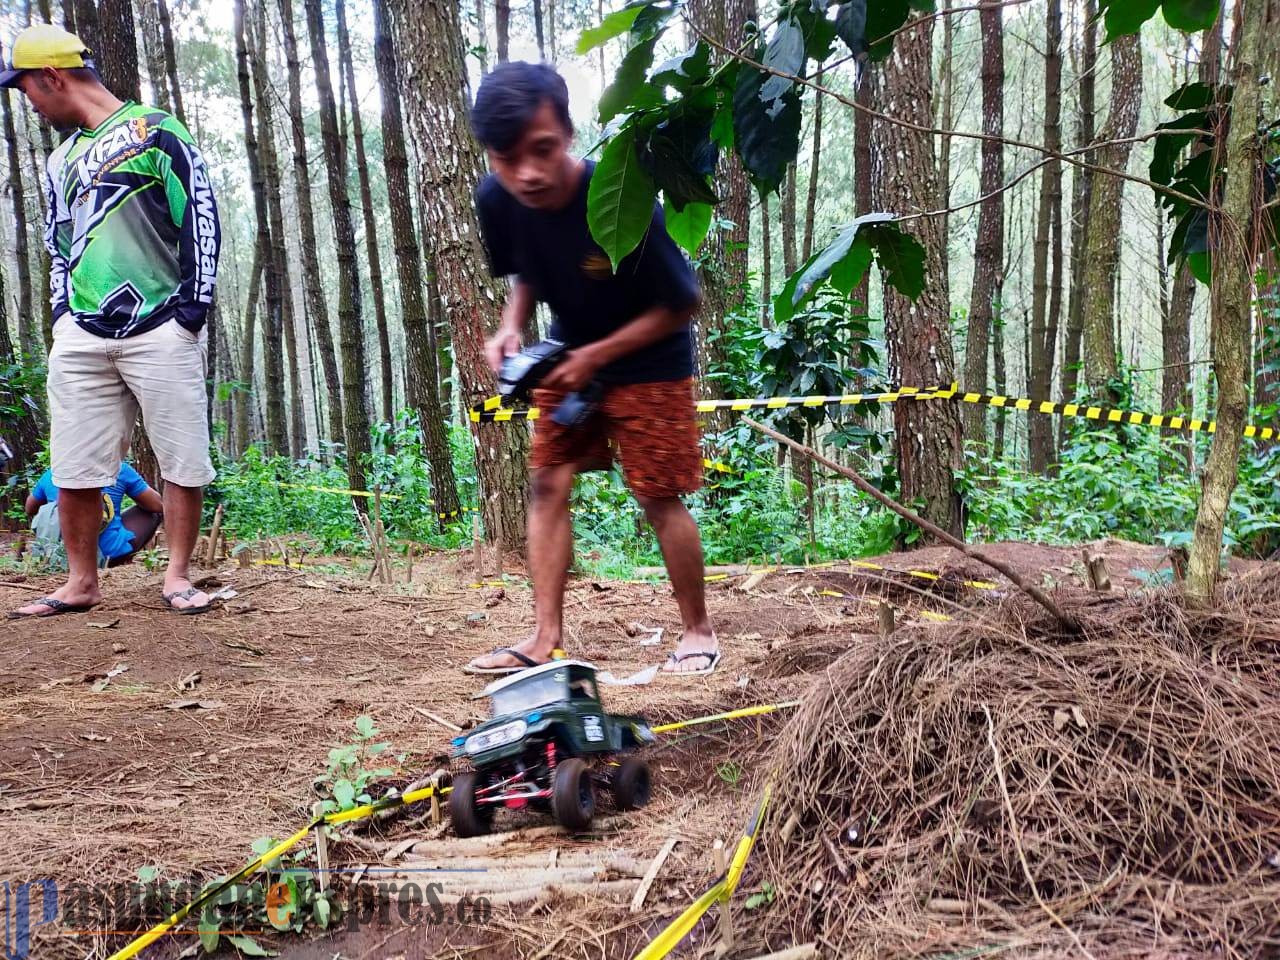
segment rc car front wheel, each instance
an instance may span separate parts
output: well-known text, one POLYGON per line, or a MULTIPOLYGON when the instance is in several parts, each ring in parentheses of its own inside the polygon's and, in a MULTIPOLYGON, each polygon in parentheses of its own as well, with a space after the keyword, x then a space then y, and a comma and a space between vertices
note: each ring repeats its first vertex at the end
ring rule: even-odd
POLYGON ((638 756, 628 756, 621 761, 612 778, 612 790, 616 807, 620 811, 637 809, 647 805, 650 799, 650 775, 646 762, 638 756))
POLYGON ((590 769, 582 758, 571 758, 561 762, 556 768, 553 786, 552 807, 555 819, 569 831, 582 831, 589 828, 594 814, 595 804, 594 786, 590 769))
POLYGON ((468 771, 459 774, 454 778, 449 799, 449 814, 456 835, 463 838, 488 834, 492 828, 493 810, 492 805, 478 805, 476 801, 476 790, 479 783, 477 772, 468 771))

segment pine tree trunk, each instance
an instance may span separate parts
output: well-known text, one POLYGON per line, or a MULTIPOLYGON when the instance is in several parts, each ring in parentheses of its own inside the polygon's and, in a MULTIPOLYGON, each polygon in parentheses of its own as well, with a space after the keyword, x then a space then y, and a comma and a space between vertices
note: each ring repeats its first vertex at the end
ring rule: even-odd
POLYGON ((394 381, 377 225, 373 204, 363 126, 355 84, 355 76, 350 41, 347 30, 343 0, 336 0, 340 68, 344 74, 351 106, 352 132, 355 145, 366 246, 379 352, 381 377, 381 418, 390 424, 394 417, 393 392, 394 381))
POLYGON ((787 169, 781 197, 781 231, 783 272, 786 277, 790 277, 797 269, 796 231, 797 207, 796 164, 792 162, 787 169))
MULTIPOLYGON (((813 140, 811 160, 808 172, 808 182, 806 199, 801 261, 807 261, 813 252, 817 197, 818 192, 822 137, 823 95, 815 90, 815 97, 813 123, 813 140)), ((823 82, 823 69, 819 67, 815 79, 820 87, 823 82)))
POLYGON ((420 248, 414 226, 407 156, 400 100, 401 88, 393 36, 383 0, 373 0, 375 59, 381 93, 383 147, 391 225, 399 279, 401 312, 408 363, 406 389, 419 420, 432 481, 432 491, 438 513, 450 514, 460 507, 446 420, 441 414, 439 374, 425 302, 420 248))
POLYGON ((329 67, 321 0, 304 0, 320 107, 321 128, 337 254, 339 291, 338 314, 342 363, 344 413, 349 480, 353 489, 364 490, 364 459, 370 453, 371 438, 365 394, 366 361, 361 316, 361 294, 349 195, 347 191, 348 173, 347 157, 339 135, 336 108, 329 67))
POLYGON ((1259 77, 1280 28, 1280 11, 1275 0, 1240 0, 1233 47, 1235 62, 1231 128, 1221 140, 1225 177, 1220 217, 1211 218, 1209 243, 1214 263, 1211 293, 1211 318, 1214 371, 1218 392, 1215 417, 1217 424, 1203 476, 1201 498, 1196 518, 1185 586, 1187 601, 1196 606, 1212 606, 1219 572, 1225 522, 1231 495, 1238 481, 1240 449, 1247 408, 1250 317, 1254 269, 1262 248, 1274 239, 1265 237, 1259 221, 1263 196, 1261 147, 1254 118, 1260 116, 1261 88, 1259 77))
POLYGON ((769 204, 768 194, 762 194, 760 198, 761 240, 761 317, 762 325, 766 327, 771 326, 772 310, 772 247, 769 204))
POLYGON ((495 21, 497 45, 497 60, 499 64, 508 62, 509 58, 510 8, 510 0, 495 0, 495 21))
POLYGON ((132 0, 99 0, 97 12, 100 48, 95 51, 98 55, 98 68, 105 86, 119 98, 141 101, 140 80, 132 0))
POLYGON ((535 28, 535 37, 540 61, 546 61, 544 30, 543 25, 543 9, 541 0, 532 0, 534 22, 535 28))
POLYGON ((8 184, 13 215, 14 247, 17 263, 18 297, 18 345, 20 356, 31 362, 41 356, 34 313, 34 297, 31 272, 29 229, 27 219, 26 192, 22 174, 22 164, 10 93, 8 88, 0 90, 0 106, 3 116, 3 128, 8 160, 8 184))
POLYGON ((554 64, 558 61, 557 46, 557 9, 555 0, 547 0, 546 12, 549 29, 548 34, 548 46, 550 53, 550 62, 554 64))
MULTIPOLYGON (((910 221, 907 228, 926 249, 926 287, 915 302, 885 285, 884 310, 892 382, 920 386, 951 383, 955 364, 949 334, 949 300, 946 270, 941 258, 940 226, 934 217, 910 221)), ((901 480, 900 498, 906 503, 923 500, 921 515, 957 536, 963 536, 962 510, 954 479, 961 465, 960 417, 953 404, 903 404, 894 404, 895 447, 901 480)), ((872 126, 872 177, 877 208, 908 214, 932 209, 938 197, 936 164, 929 134, 877 120, 872 126)), ((931 45, 928 24, 907 29, 895 38, 893 55, 881 66, 875 103, 887 115, 927 127, 932 119, 930 75, 931 45)))
MULTIPOLYGON (((452 331, 452 340, 461 380, 461 402, 469 404, 493 394, 496 383, 482 353, 485 335, 498 326, 501 298, 488 275, 472 198, 483 171, 479 150, 467 126, 467 93, 462 37, 456 3, 448 0, 394 0, 387 4, 394 16, 404 71, 402 84, 410 127, 420 164, 420 196, 424 216, 436 229, 427 239, 440 294, 452 331)), ((500 522, 508 547, 524 542, 526 497, 528 434, 522 423, 472 424, 486 529, 491 538, 500 522)))
POLYGON ((311 183, 301 99, 301 66, 294 25, 292 0, 279 0, 289 91, 289 114, 297 216, 301 239, 305 300, 314 331, 324 377, 329 419, 327 434, 321 431, 332 443, 346 443, 346 431, 341 381, 328 308, 319 264, 311 183))
MULTIPOLYGON (((3 436, 13 450, 14 458, 8 469, 10 476, 21 476, 34 466, 40 446, 41 431, 35 416, 25 402, 26 398, 10 392, 4 380, 0 380, 0 406, 22 411, 18 416, 6 419, 3 425, 3 436)), ((0 269, 0 364, 22 363, 22 359, 11 340, 7 310, 9 301, 4 283, 4 271, 0 269)), ((16 497, 16 488, 9 488, 0 475, 0 512, 8 507, 6 491, 13 489, 16 497)))
MULTIPOLYGON (((703 302, 697 322, 699 367, 703 372, 725 365, 726 352, 723 338, 727 315, 741 307, 746 288, 751 189, 747 174, 736 154, 729 152, 721 157, 715 173, 716 190, 721 198, 716 215, 734 225, 727 231, 713 228, 704 246, 705 254, 699 276, 703 291, 703 302)), ((711 0, 692 0, 687 9, 691 24, 727 46, 735 48, 743 42, 745 24, 755 18, 756 0, 728 0, 722 3, 711 0)), ((716 398, 724 395, 721 381, 702 379, 699 386, 705 396, 716 398)), ((713 53, 716 64, 723 61, 722 55, 713 53)), ((690 35, 690 45, 697 41, 690 35)))
MULTIPOLYGON (((940 85, 940 111, 939 126, 946 131, 954 128, 954 36, 956 15, 944 15, 942 19, 943 35, 943 48, 939 66, 941 72, 940 85)), ((951 193, 951 161, 952 137, 944 136, 939 139, 939 198, 938 209, 949 210, 951 193)), ((944 214, 939 218, 943 258, 949 262, 949 214, 944 214)), ((952 5, 951 0, 944 0, 943 11, 949 10, 952 5)))
MULTIPOLYGON (((1124 181, 1118 177, 1103 174, 1095 177, 1090 204, 1088 240, 1084 251, 1083 298, 1083 349, 1086 383, 1092 396, 1117 399, 1110 386, 1118 375, 1117 344, 1114 332, 1115 291, 1119 266, 1124 181)), ((1127 36, 1110 44, 1112 69, 1112 102, 1107 121, 1100 132, 1101 141, 1132 138, 1136 130, 1143 85, 1141 47, 1137 36, 1127 36)), ((1126 169, 1132 145, 1126 142, 1112 144, 1097 150, 1099 166, 1122 172, 1126 169)))
MULTIPOLYGON (((988 393, 988 357, 993 317, 1002 283, 1004 247, 1003 162, 1003 143, 988 139, 981 142, 980 195, 984 197, 980 207, 977 237, 974 250, 974 276, 969 310, 965 360, 965 390, 973 392, 988 393)), ((1003 94, 1004 70, 1002 8, 994 4, 985 4, 981 10, 982 64, 981 74, 983 133, 989 137, 1003 137, 1003 94)), ((986 406, 970 404, 964 407, 964 431, 967 441, 986 446, 986 406)))
POLYGON ((242 388, 236 392, 235 431, 237 456, 243 456, 251 441, 251 410, 254 405, 255 392, 254 375, 256 318, 266 257, 261 244, 256 244, 251 269, 240 346, 240 361, 237 376, 242 388))
POLYGON ((294 460, 301 457, 306 436, 304 422, 298 351, 292 292, 293 288, 286 241, 282 199, 283 191, 276 142, 272 103, 274 91, 266 59, 267 39, 265 2, 255 4, 255 38, 253 46, 252 69, 255 96, 258 106, 259 139, 263 177, 269 213, 273 261, 279 283, 279 312, 272 315, 272 331, 264 355, 269 373, 268 389, 282 404, 286 358, 289 402, 288 453, 294 460), (281 337, 286 357, 282 357, 281 337))
MULTIPOLYGON (((102 58, 107 57, 110 51, 103 43, 103 37, 100 30, 98 9, 95 0, 74 0, 75 21, 73 30, 95 55, 99 67, 100 75, 104 77, 102 58)), ((64 17, 67 4, 64 3, 64 17)))
MULTIPOLYGON (((993 376, 995 393, 999 395, 1007 395, 1007 381, 1004 336, 1004 324, 1002 310, 997 310, 992 316, 992 344, 993 376)), ((992 448, 992 459, 999 462, 1004 457, 1006 425, 1006 411, 1002 408, 995 408, 994 425, 994 440, 992 448)), ((999 303, 1000 291, 997 289, 996 299, 999 303)))
POLYGON ((175 43, 173 36, 171 19, 166 0, 156 0, 156 6, 162 40, 165 65, 168 81, 168 87, 171 94, 174 114, 180 122, 186 125, 186 118, 177 68, 175 43))
MULTIPOLYGON (((1033 256, 1033 296, 1029 351, 1028 393, 1034 400, 1050 400, 1061 300, 1062 255, 1060 239, 1061 229, 1062 172, 1060 160, 1051 159, 1041 171, 1033 256), (1052 241, 1053 275, 1050 279, 1050 247, 1052 241)), ((1061 0, 1048 0, 1046 23, 1044 144, 1047 151, 1061 152, 1061 104, 1062 58, 1061 0)), ((1034 412, 1027 413, 1029 469, 1036 474, 1047 474, 1053 454, 1053 422, 1050 417, 1034 412)))
MULTIPOLYGON (((1062 400, 1067 401, 1074 399, 1078 382, 1083 328, 1085 251, 1090 236, 1089 221, 1094 176, 1093 171, 1073 165, 1072 176, 1072 223, 1070 237, 1071 275, 1062 372, 1062 400)), ((1084 0, 1082 23, 1083 36, 1078 72, 1079 82, 1077 130, 1077 146, 1085 146, 1095 142, 1097 48, 1096 0, 1084 0)), ((1068 430, 1068 422, 1064 417, 1059 424, 1058 445, 1060 450, 1068 430)), ((1083 155, 1085 162, 1092 163, 1097 159, 1092 150, 1083 155)))
POLYGON ((475 0, 475 16, 477 24, 478 40, 478 58, 482 77, 489 72, 489 52, 486 7, 486 0, 475 0))
POLYGON ((256 244, 262 249, 266 307, 263 320, 263 333, 266 415, 266 442, 268 453, 285 454, 289 450, 285 426, 283 389, 283 366, 280 360, 281 315, 283 294, 279 263, 276 258, 267 203, 264 164, 254 117, 254 105, 250 87, 250 71, 245 18, 245 0, 235 0, 235 50, 244 135, 256 221, 256 244))
MULTIPOLYGON (((853 148, 854 166, 854 188, 855 216, 861 216, 872 211, 873 201, 872 118, 864 109, 855 109, 853 118, 854 138, 853 148)), ((868 109, 872 106, 874 83, 870 69, 864 68, 858 72, 855 91, 855 104, 868 109)), ((864 314, 870 311, 869 293, 870 271, 867 271, 852 295, 853 300, 860 305, 864 314)), ((942 218, 940 226, 940 243, 945 240, 946 218, 942 218)), ((947 145, 949 138, 943 138, 942 143, 947 145)))
POLYGON ((143 45, 147 62, 147 72, 153 95, 154 105, 167 112, 173 113, 172 99, 169 92, 164 45, 162 37, 157 0, 139 0, 139 17, 143 38, 143 45))

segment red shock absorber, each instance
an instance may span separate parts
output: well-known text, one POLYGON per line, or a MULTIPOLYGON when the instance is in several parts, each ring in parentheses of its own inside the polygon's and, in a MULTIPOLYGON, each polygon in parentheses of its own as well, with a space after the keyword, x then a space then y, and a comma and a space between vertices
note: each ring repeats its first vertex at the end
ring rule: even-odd
POLYGON ((556 755, 555 744, 553 741, 546 744, 546 759, 549 771, 554 771, 556 767, 556 755))

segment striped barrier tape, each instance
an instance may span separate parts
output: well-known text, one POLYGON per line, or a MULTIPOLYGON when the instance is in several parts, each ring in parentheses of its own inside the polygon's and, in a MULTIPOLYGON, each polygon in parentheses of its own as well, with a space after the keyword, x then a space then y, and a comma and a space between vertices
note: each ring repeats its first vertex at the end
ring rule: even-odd
MULTIPOLYGON (((342 488, 300 484, 269 480, 259 480, 253 481, 242 478, 219 478, 217 484, 239 485, 247 485, 255 482, 271 486, 337 495, 354 497, 371 498, 375 496, 374 492, 342 488)), ((463 506, 457 510, 437 513, 439 519, 457 518, 466 513, 479 512, 479 507, 463 506)), ((380 499, 396 501, 403 499, 401 495, 382 493, 380 499)), ((429 499, 423 502, 429 505, 435 505, 435 501, 429 499)))
MULTIPOLYGON (((1090 419, 1101 422, 1140 425, 1193 432, 1216 433, 1216 421, 1176 415, 1146 413, 1083 403, 1065 403, 961 391, 957 383, 953 383, 949 389, 936 391, 933 398, 944 399, 953 398, 965 403, 1050 415, 1090 419)), ((1253 439, 1268 440, 1280 437, 1280 429, 1250 424, 1243 427, 1242 436, 1253 439)))
POLYGON ((767 812, 771 794, 771 783, 767 785, 735 849, 726 872, 704 893, 678 916, 635 956, 634 960, 660 960, 670 954, 715 904, 728 902, 737 888, 767 812))
POLYGON ((900 570, 883 566, 870 561, 850 559, 802 565, 787 565, 752 567, 748 564, 743 573, 721 573, 704 575, 704 581, 710 583, 745 577, 758 573, 772 573, 779 572, 791 574, 814 570, 831 569, 845 565, 849 567, 896 574, 936 582, 950 582, 974 589, 987 591, 999 589, 1000 585, 992 581, 978 580, 950 580, 943 575, 929 571, 919 570, 900 570))
MULTIPOLYGON (((923 400, 945 396, 935 388, 899 387, 897 390, 879 393, 761 398, 704 399, 696 402, 696 412, 703 413, 725 410, 740 412, 755 409, 772 409, 832 406, 849 406, 864 403, 891 403, 906 397, 923 400)), ((469 416, 473 422, 503 422, 522 419, 537 420, 541 415, 539 407, 517 408, 503 408, 501 397, 493 396, 472 406, 469 416)))

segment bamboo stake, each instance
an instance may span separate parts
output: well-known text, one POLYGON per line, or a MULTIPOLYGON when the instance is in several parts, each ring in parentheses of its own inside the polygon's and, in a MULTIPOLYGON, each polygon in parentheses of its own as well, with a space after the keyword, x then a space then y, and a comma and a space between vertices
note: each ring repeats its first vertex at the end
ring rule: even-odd
POLYGON ((207 543, 205 555, 205 565, 213 565, 217 559, 217 550, 224 514, 224 504, 219 503, 216 509, 207 543))
POLYGON ((1048 611, 1066 628, 1073 631, 1079 629, 1076 621, 1065 613, 1036 585, 1027 581, 1007 564, 986 555, 890 498, 852 470, 834 462, 821 454, 746 416, 741 419, 754 429, 791 448, 794 452, 805 454, 820 464, 852 481, 861 490, 937 539, 953 547, 969 557, 999 572, 1048 611))

